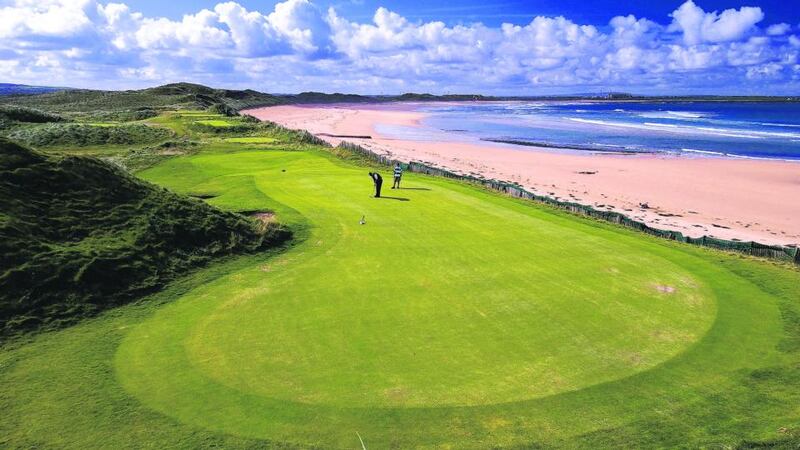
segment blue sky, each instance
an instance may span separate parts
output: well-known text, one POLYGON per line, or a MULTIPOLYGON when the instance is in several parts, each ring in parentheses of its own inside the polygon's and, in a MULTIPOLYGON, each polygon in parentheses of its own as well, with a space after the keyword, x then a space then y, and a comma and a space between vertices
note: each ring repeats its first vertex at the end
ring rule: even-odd
MULTIPOLYGON (((358 1, 332 1, 316 2, 322 8, 334 7, 343 15, 351 19, 370 19, 378 7, 385 6, 409 19, 422 20, 440 20, 450 24, 479 21, 489 25, 499 25, 504 22, 527 23, 536 15, 555 16, 562 15, 580 23, 605 26, 613 16, 633 14, 638 17, 663 18, 676 9, 680 2, 673 1, 613 0, 557 0, 515 1, 457 0, 442 2, 427 2, 404 0, 387 2, 372 0, 358 1)), ((711 0, 699 2, 703 8, 709 10, 722 10, 747 6, 759 6, 765 14, 765 20, 800 24, 800 5, 791 0, 749 1, 733 0, 711 0)), ((135 0, 126 2, 131 6, 149 15, 161 15, 175 19, 181 18, 184 14, 204 8, 213 9, 219 0, 201 0, 189 2, 166 2, 162 0, 135 0)), ((273 10, 276 1, 242 0, 237 2, 249 9, 267 11, 273 10)))
POLYGON ((452 0, 445 3, 371 0, 198 1, 130 0, 0 0, 0 81, 114 89, 142 87, 177 81, 190 81, 221 87, 257 89, 270 92, 331 91, 376 94, 409 92, 511 94, 544 94, 625 91, 644 94, 800 94, 800 9, 790 0, 573 1, 569 0, 511 1, 452 0))

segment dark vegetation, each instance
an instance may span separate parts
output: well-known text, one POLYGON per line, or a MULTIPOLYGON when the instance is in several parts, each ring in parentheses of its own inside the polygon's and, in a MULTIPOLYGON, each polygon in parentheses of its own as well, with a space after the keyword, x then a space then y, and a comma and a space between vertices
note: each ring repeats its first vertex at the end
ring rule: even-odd
POLYGON ((136 108, 114 111, 101 111, 91 112, 81 116, 82 119, 86 121, 101 122, 127 122, 144 120, 158 116, 160 112, 152 107, 146 106, 136 108))
POLYGON ((237 116, 239 115, 238 111, 234 108, 230 106, 223 103, 217 103, 208 107, 208 112, 213 113, 219 114, 231 117, 237 116))
POLYGON ((159 142, 169 138, 173 135, 168 129, 148 126, 143 124, 133 124, 102 126, 78 123, 55 123, 28 127, 20 128, 8 134, 9 138, 15 141, 36 147, 61 146, 73 146, 78 147, 102 145, 143 144, 159 142))
POLYGON ((276 224, 263 225, 241 215, 221 211, 200 201, 177 195, 133 177, 117 167, 93 158, 46 156, 0 138, 0 336, 38 328, 61 326, 135 299, 162 286, 168 281, 217 257, 256 251, 276 245, 289 237, 288 232, 276 224))
POLYGON ((296 95, 285 95, 280 97, 283 102, 288 103, 306 104, 321 103, 355 103, 372 102, 376 101, 376 97, 361 95, 336 93, 330 94, 319 92, 304 92, 296 95))
POLYGON ((63 122, 65 119, 59 115, 46 112, 37 109, 20 106, 10 105, 2 105, 0 108, 0 124, 4 123, 9 125, 14 122, 37 123, 63 122))

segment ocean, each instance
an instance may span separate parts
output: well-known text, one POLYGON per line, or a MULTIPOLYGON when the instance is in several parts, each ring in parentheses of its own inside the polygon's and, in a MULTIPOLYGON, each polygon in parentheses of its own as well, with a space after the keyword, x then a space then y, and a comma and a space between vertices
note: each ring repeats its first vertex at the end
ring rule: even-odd
POLYGON ((401 127, 383 127, 382 133, 408 139, 442 139, 443 133, 454 139, 491 141, 523 146, 542 146, 567 150, 624 153, 673 153, 765 159, 800 160, 800 103, 709 102, 664 103, 656 102, 576 102, 506 102, 427 104, 418 104, 413 108, 428 115, 421 128, 401 127))

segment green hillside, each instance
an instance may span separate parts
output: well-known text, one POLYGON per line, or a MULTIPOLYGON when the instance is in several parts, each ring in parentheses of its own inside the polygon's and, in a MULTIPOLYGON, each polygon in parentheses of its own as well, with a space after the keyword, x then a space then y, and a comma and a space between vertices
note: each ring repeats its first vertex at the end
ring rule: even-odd
POLYGON ((67 114, 100 117, 126 112, 134 116, 137 109, 145 108, 164 109, 204 109, 216 104, 222 104, 237 110, 257 106, 267 106, 280 103, 279 99, 272 95, 249 90, 238 91, 234 90, 215 89, 190 83, 176 83, 148 89, 123 91, 71 90, 67 90, 37 95, 15 96, 0 97, 0 104, 10 104, 33 107, 47 111, 56 111, 67 114))
POLYGON ((172 279, 219 256, 250 252, 272 246, 287 235, 273 225, 266 230, 252 219, 215 209, 198 200, 181 197, 133 177, 113 166, 92 158, 68 157, 49 157, 5 140, 0 140, 0 313, 0 334, 9 334, 20 330, 67 323, 129 301, 155 289, 172 279))

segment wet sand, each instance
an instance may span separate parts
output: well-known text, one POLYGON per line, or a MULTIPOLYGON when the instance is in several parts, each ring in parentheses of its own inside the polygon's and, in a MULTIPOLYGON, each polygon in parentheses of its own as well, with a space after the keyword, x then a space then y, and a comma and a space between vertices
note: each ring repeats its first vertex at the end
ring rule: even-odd
POLYGON ((394 139, 376 132, 376 125, 418 127, 425 114, 413 111, 408 104, 385 105, 336 105, 282 106, 255 109, 246 112, 263 120, 269 120, 290 128, 305 129, 334 144, 346 140, 404 161, 418 161, 457 172, 516 182, 535 193, 594 206, 599 209, 620 212, 659 228, 679 231, 693 237, 707 235, 725 239, 754 240, 765 244, 800 245, 800 163, 716 157, 679 156, 658 154, 626 155, 568 151, 466 140, 443 132, 438 140, 394 139))

